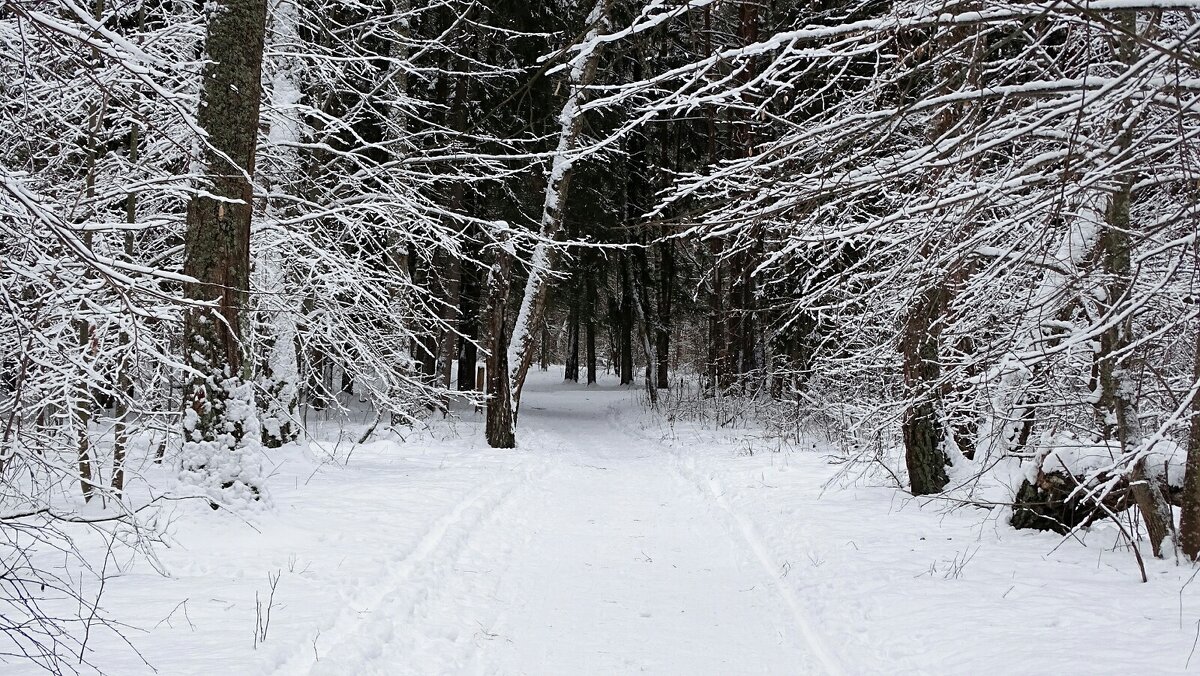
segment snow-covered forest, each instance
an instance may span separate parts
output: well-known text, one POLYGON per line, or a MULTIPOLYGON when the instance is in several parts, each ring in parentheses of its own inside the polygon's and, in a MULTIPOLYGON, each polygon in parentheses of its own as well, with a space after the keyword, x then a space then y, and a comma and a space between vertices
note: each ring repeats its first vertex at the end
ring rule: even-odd
POLYGON ((1188 673, 1200 628, 1200 336, 1200 0, 0 0, 0 673, 109 674, 879 674, 1188 673))

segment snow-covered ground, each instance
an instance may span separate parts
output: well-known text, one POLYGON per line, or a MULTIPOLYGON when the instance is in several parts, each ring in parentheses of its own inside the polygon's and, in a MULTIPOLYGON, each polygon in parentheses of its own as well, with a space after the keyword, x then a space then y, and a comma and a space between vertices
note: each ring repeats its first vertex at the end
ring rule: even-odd
MULTIPOLYGON (((1049 534, 1012 531, 1001 514, 919 502, 891 488, 829 483, 839 468, 817 447, 746 454, 747 434, 671 424, 644 409, 637 392, 611 386, 562 385, 553 372, 533 375, 524 395, 516 452, 487 449, 472 412, 404 441, 394 437, 354 448, 348 463, 320 462, 321 453, 283 448, 270 481, 270 508, 242 516, 181 507, 169 527, 169 547, 158 551, 165 578, 144 562, 128 565, 107 584, 103 604, 112 616, 133 626, 126 636, 160 674, 815 674, 1013 674, 1186 673, 1200 626, 1200 583, 1186 587, 1192 567, 1149 561, 1150 584, 1141 584, 1133 557, 1102 529, 1088 536, 1087 546, 1049 534), (255 641, 269 605, 269 625, 255 641)), ((88 640, 93 660, 117 676, 153 673, 120 639, 102 631, 88 640)), ((349 444, 320 446, 345 462, 349 444)), ((14 661, 0 667, 6 675, 32 672, 14 661)))

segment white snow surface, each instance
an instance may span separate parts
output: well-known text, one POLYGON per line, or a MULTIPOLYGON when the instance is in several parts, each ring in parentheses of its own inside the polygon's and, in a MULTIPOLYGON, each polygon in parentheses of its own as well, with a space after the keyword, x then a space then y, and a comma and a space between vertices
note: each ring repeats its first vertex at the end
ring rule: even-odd
MULTIPOLYGON (((1013 531, 1005 513, 919 501, 893 488, 830 480, 838 471, 821 442, 775 452, 751 430, 729 431, 670 423, 645 409, 635 389, 560 384, 561 370, 531 374, 518 427, 519 450, 497 452, 482 442, 482 420, 468 410, 404 441, 394 436, 350 449, 361 429, 328 425, 324 441, 271 451, 270 506, 241 516, 182 505, 168 527, 170 547, 158 550, 166 577, 130 556, 107 586, 102 606, 132 627, 127 638, 161 674, 315 675, 394 674, 1011 674, 1185 673, 1200 623, 1200 584, 1187 586, 1193 568, 1149 560, 1150 584, 1141 584, 1133 557, 1105 526, 1063 543, 1053 534, 1013 531), (274 575, 279 575, 265 640, 255 646, 256 596, 265 609, 274 575), (321 463, 322 451, 339 459, 321 463)), ((88 642, 94 661, 120 676, 153 673, 118 637, 99 631, 88 642)), ((3 674, 36 673, 18 661, 0 665, 3 674)))

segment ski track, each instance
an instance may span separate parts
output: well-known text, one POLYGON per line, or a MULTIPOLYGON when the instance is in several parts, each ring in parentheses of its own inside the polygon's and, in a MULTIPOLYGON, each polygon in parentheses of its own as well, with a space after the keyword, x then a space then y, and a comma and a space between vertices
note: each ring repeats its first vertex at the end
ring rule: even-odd
POLYGON ((824 672, 832 676, 839 676, 849 673, 837 656, 828 638, 816 629, 816 623, 796 595, 791 585, 784 581, 786 573, 781 565, 770 553, 768 548, 750 520, 736 510, 726 497, 726 490, 715 474, 705 477, 696 471, 694 458, 684 458, 673 448, 643 432, 637 432, 629 420, 621 420, 617 408, 609 409, 610 426, 663 452, 670 460, 668 465, 674 475, 711 501, 720 515, 728 537, 749 551, 761 568, 764 578, 788 607, 795 626, 806 646, 819 661, 824 672))
MULTIPOLYGON (((688 673, 843 673, 789 591, 773 575, 762 552, 747 546, 750 540, 727 527, 709 504, 714 497, 700 494, 674 467, 672 457, 660 443, 649 443, 612 425, 619 402, 596 412, 587 403, 611 398, 582 392, 555 392, 556 400, 540 415, 542 396, 534 390, 522 419, 522 445, 555 464, 528 493, 530 501, 522 510, 512 503, 513 527, 526 534, 522 546, 507 551, 513 558, 489 589, 499 604, 487 618, 486 638, 471 658, 470 673, 688 673)), ((436 614, 458 615, 458 601, 452 593, 443 597, 452 604, 436 614)))
POLYGON ((528 466, 521 468, 520 477, 499 479, 476 489, 430 526, 411 553, 388 562, 386 581, 358 591, 338 616, 333 627, 314 635, 312 645, 304 647, 274 671, 278 676, 306 673, 316 676, 336 676, 352 673, 395 673, 395 666, 380 658, 388 654, 409 635, 415 636, 413 623, 408 621, 436 586, 447 561, 453 561, 475 532, 507 501, 535 469, 528 466))
MULTIPOLYGON (((111 581, 113 614, 148 630, 136 643, 153 667, 138 660, 111 661, 106 674, 327 676, 657 674, 667 676, 762 674, 772 675, 1116 673, 1152 655, 1151 673, 1187 673, 1199 602, 1185 571, 1147 560, 1158 585, 1139 586, 1126 553, 1110 550, 1069 551, 1053 537, 985 530, 992 523, 895 506, 899 492, 872 486, 821 496, 831 470, 818 452, 741 455, 748 433, 665 419, 641 406, 641 390, 564 384, 543 373, 526 387, 515 451, 484 447, 481 420, 469 410, 407 443, 384 440, 364 446, 349 465, 314 473, 315 457, 282 449, 272 508, 246 523, 183 511, 172 533, 178 545, 160 554, 169 579, 129 564, 111 581), (1093 640, 1111 629, 1113 617, 1135 618, 1125 634, 1093 640), (260 625, 263 608, 274 609, 269 635, 260 625), (1061 646, 1087 644, 1088 655, 1061 646)), ((102 658, 125 654, 110 634, 97 634, 88 648, 102 658)), ((0 662, 0 673, 39 673, 25 665, 0 662)))
POLYGON ((386 579, 354 594, 332 626, 280 663, 274 674, 534 674, 643 672, 669 674, 847 673, 804 609, 751 524, 734 511, 714 479, 704 481, 664 444, 617 423, 618 413, 626 404, 626 392, 540 390, 528 389, 520 427, 520 447, 503 477, 474 490, 428 528, 410 554, 388 561, 386 579))
POLYGON ((815 623, 806 611, 789 584, 782 580, 785 575, 782 566, 772 557, 754 525, 743 515, 737 512, 725 497, 725 490, 718 478, 710 477, 706 480, 696 474, 694 468, 694 461, 689 461, 686 466, 680 464, 676 456, 674 467, 680 476, 694 484, 714 501, 717 507, 727 515, 731 526, 727 526, 752 553, 772 586, 787 605, 795 621, 795 625, 812 654, 818 658, 826 672, 832 676, 840 676, 847 672, 840 662, 826 637, 815 628, 815 623))

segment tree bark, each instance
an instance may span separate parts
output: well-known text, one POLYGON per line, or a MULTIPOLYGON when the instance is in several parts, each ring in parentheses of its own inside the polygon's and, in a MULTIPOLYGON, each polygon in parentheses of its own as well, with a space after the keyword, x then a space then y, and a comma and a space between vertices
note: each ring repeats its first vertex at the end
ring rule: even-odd
POLYGON ((207 185, 188 202, 184 273, 195 280, 184 285, 184 297, 193 302, 184 314, 184 353, 192 372, 185 384, 185 404, 191 413, 185 420, 186 438, 237 446, 246 431, 244 419, 229 409, 235 390, 243 384, 241 339, 249 286, 252 185, 259 120, 261 64, 264 43, 266 0, 219 0, 207 6, 206 60, 197 123, 207 136, 199 157, 207 185))
POLYGON ((621 253, 620 272, 621 297, 618 313, 618 340, 620 385, 631 385, 634 381, 633 371, 634 367, 633 361, 632 336, 634 325, 634 292, 630 275, 628 256, 628 252, 621 253))
POLYGON ((511 268, 511 254, 497 245, 494 262, 487 283, 487 305, 489 309, 484 342, 488 350, 486 372, 486 393, 487 397, 485 437, 492 448, 515 448, 514 425, 515 421, 508 375, 505 318, 511 268))
POLYGON ((909 310, 901 341, 904 371, 904 381, 911 401, 902 424, 905 452, 911 490, 915 496, 941 492, 949 481, 946 469, 948 459, 943 447, 944 432, 936 386, 941 374, 938 349, 942 318, 947 291, 941 285, 923 292, 909 310))
POLYGON ((567 324, 567 343, 565 359, 564 380, 577 383, 579 379, 580 337, 580 314, 579 305, 581 301, 577 281, 571 282, 567 324))
POLYGON ((479 303, 479 282, 475 266, 469 262, 465 264, 462 279, 462 291, 460 295, 460 330, 463 335, 459 340, 458 359, 458 391, 474 391, 476 387, 476 366, 478 357, 476 341, 480 338, 478 311, 479 303))
MULTIPOLYGON (((1103 438, 1118 441, 1123 454, 1136 453, 1142 442, 1136 399, 1136 385, 1131 381, 1128 348, 1132 343, 1132 315, 1114 322, 1101 335, 1099 352, 1096 356, 1098 388, 1096 412, 1103 438)), ((1112 197, 1105 229, 1101 237, 1102 266, 1107 279, 1106 298, 1110 315, 1120 313, 1120 303, 1128 300, 1132 276, 1130 225, 1131 180, 1127 179, 1112 197)), ((1145 523, 1154 556, 1163 559, 1165 555, 1164 543, 1168 543, 1173 552, 1177 547, 1172 510, 1161 490, 1158 475, 1147 471, 1146 458, 1135 462, 1131 476, 1131 492, 1145 523)))
MULTIPOLYGON (((1134 340, 1132 312, 1117 321, 1112 321, 1100 339, 1101 349, 1097 357, 1099 393, 1097 414, 1104 438, 1118 440, 1123 454, 1136 453, 1143 442, 1136 400, 1136 385, 1132 380, 1131 355, 1125 353, 1134 340)), ((1129 302, 1132 283, 1131 209, 1133 177, 1122 177, 1120 187, 1113 193, 1100 243, 1103 268, 1107 282, 1105 293, 1109 313, 1114 318, 1121 313, 1121 302, 1129 302)), ((1134 464, 1131 480, 1131 492, 1145 523, 1154 556, 1163 559, 1167 552, 1165 543, 1174 554, 1179 549, 1171 507, 1162 492, 1158 473, 1147 471, 1146 457, 1134 464)), ((1135 62, 1138 53, 1136 13, 1123 11, 1117 18, 1122 30, 1118 37, 1117 56, 1126 66, 1135 62)), ((1120 127, 1113 127, 1118 132, 1115 151, 1122 154, 1131 146, 1134 123, 1123 119, 1120 127)), ((1122 102, 1119 111, 1128 115, 1132 108, 1131 102, 1122 102)))
POLYGON ((668 240, 659 244, 660 258, 658 292, 658 322, 655 328, 656 354, 657 359, 656 370, 657 387, 665 389, 669 387, 669 355, 671 344, 671 316, 673 296, 674 264, 674 244, 668 240))

